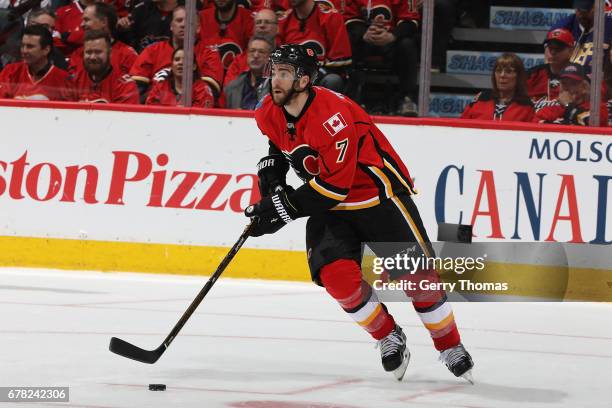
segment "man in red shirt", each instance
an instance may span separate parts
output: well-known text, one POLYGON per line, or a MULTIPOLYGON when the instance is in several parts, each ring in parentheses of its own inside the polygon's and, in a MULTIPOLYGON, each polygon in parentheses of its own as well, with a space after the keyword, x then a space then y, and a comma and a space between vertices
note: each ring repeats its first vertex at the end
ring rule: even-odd
MULTIPOLYGON (((170 41, 159 41, 149 46, 139 55, 130 71, 131 78, 136 81, 143 96, 157 73, 166 68, 170 67, 171 63, 172 55, 177 48, 182 48, 184 40, 186 12, 184 6, 178 6, 174 9, 170 26, 172 37, 170 41)), ((223 67, 219 53, 214 47, 204 45, 201 41, 197 41, 194 51, 198 67, 202 80, 209 84, 215 95, 219 96, 223 79, 223 67)), ((199 22, 196 22, 199 29, 199 22)))
POLYGON ((548 32, 544 45, 546 63, 534 67, 527 71, 527 83, 529 96, 533 102, 536 112, 544 107, 555 104, 559 93, 560 81, 558 76, 562 69, 569 64, 575 42, 573 36, 569 30, 560 28, 548 32))
POLYGON ((253 18, 250 12, 244 8, 237 5, 235 0, 215 0, 215 7, 205 9, 200 12, 200 42, 204 45, 214 46, 218 48, 225 70, 229 67, 235 57, 245 51, 250 37, 253 31, 253 18))
MULTIPOLYGON (((586 72, 586 68, 581 65, 572 63, 568 65, 560 72, 559 76, 561 83, 561 89, 555 104, 540 109, 537 113, 534 121, 541 123, 552 123, 570 125, 589 126, 590 112, 590 79, 586 72)), ((607 104, 603 100, 600 105, 600 114, 599 125, 603 127, 607 126, 608 118, 607 104)))
MULTIPOLYGON (((306 238, 308 261, 313 281, 324 287, 348 314, 375 339, 380 347, 383 367, 399 380, 403 378, 410 356, 406 344, 406 337, 371 287, 363 278, 360 266, 362 242, 408 242, 415 252, 433 257, 433 251, 416 207, 410 196, 414 189, 408 170, 385 136, 361 107, 342 95, 311 84, 317 74, 318 62, 314 51, 304 46, 291 44, 278 47, 271 57, 271 94, 265 97, 255 115, 258 127, 269 140, 270 153, 258 163, 259 186, 262 200, 244 210, 253 222, 248 230, 251 237, 275 233, 288 223, 300 217, 309 217, 306 228, 306 238), (295 190, 286 184, 286 175, 290 164, 305 183, 295 190)), ((414 296, 413 304, 420 318, 429 331, 440 357, 455 376, 469 376, 473 365, 472 359, 461 343, 451 308, 443 291, 434 291, 425 297, 414 296)), ((376 256, 390 256, 394 251, 376 244, 376 256)), ((439 278, 434 270, 427 273, 430 280, 439 278)))
POLYGON ((61 7, 56 10, 56 16, 55 29, 59 34, 60 37, 55 39, 55 45, 67 58, 83 43, 84 33, 81 26, 83 11, 87 6, 95 3, 95 0, 74 0, 71 4, 61 7))
MULTIPOLYGON (((83 13, 81 27, 84 33, 93 30, 101 30, 106 32, 112 37, 112 57, 111 64, 117 69, 124 74, 128 74, 138 55, 134 49, 121 41, 114 39, 117 23, 117 16, 114 7, 104 3, 98 2, 86 7, 83 13)), ((79 47, 72 55, 70 59, 70 72, 75 71, 79 66, 83 64, 83 47, 79 47)))
POLYGON ((83 66, 76 71, 76 86, 77 100, 85 102, 110 103, 120 103, 139 104, 139 96, 136 84, 128 75, 122 73, 111 65, 111 38, 107 32, 92 30, 85 33, 84 47, 83 66))
POLYGON ((314 50, 320 62, 321 67, 317 84, 338 92, 342 91, 344 87, 345 69, 351 65, 352 58, 351 45, 342 16, 333 8, 313 0, 290 0, 291 9, 279 20, 279 40, 281 44, 293 43, 305 45, 314 50))
POLYGON ((0 98, 6 98, 40 100, 57 100, 61 101, 72 100, 72 92, 73 86, 68 73, 54 66, 49 60, 49 56, 53 47, 52 34, 44 27, 39 25, 26 27, 23 33, 22 42, 20 50, 22 61, 5 66, 0 73, 0 98))

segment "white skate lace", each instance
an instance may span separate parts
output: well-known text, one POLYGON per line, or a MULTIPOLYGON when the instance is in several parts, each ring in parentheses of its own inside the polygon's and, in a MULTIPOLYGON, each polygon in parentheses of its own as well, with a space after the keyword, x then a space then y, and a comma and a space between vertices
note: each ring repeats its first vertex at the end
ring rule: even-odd
POLYGON ((395 353, 400 349, 404 342, 400 334, 393 330, 389 335, 382 339, 377 342, 375 348, 380 347, 381 351, 381 355, 383 358, 387 356, 391 355, 395 353))
POLYGON ((461 344, 455 347, 442 351, 440 355, 440 360, 444 362, 448 367, 453 367, 457 363, 461 361, 465 357, 466 351, 461 344))

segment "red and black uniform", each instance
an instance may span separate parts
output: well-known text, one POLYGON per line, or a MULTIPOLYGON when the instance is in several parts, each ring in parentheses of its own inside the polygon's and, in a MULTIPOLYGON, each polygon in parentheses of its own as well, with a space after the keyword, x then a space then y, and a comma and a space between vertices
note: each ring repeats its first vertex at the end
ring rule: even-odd
MULTIPOLYGON (((173 76, 169 74, 154 82, 145 103, 149 105, 177 106, 181 96, 175 89, 173 76)), ((202 80, 197 79, 193 82, 192 97, 192 107, 212 108, 214 105, 214 95, 209 85, 202 80)))
MULTIPOLYGON (((407 96, 412 98, 416 97, 417 73, 419 50, 418 32, 420 16, 415 0, 356 0, 357 5, 348 11, 352 15, 345 16, 353 53, 353 62, 357 68, 364 67, 390 68, 399 80, 399 94, 400 100, 407 96), (395 40, 383 46, 379 46, 366 42, 363 38, 369 27, 377 17, 382 19, 383 26, 394 35, 395 40)), ((358 89, 364 84, 365 78, 361 75, 353 75, 351 88, 358 89)), ((352 94, 357 100, 362 99, 360 94, 352 94)))
POLYGON ((131 44, 139 53, 154 42, 169 40, 171 37, 170 24, 172 17, 172 10, 162 10, 157 6, 159 2, 148 0, 143 0, 136 4, 130 14, 132 22, 129 33, 131 36, 131 44))
MULTIPOLYGON (((379 301, 376 294, 362 276, 360 268, 362 242, 411 242, 429 257, 434 255, 418 212, 410 196, 414 191, 412 181, 406 167, 387 139, 365 111, 352 100, 322 87, 313 87, 299 117, 290 116, 283 108, 274 104, 270 96, 266 96, 255 114, 257 124, 270 143, 270 154, 282 153, 296 172, 306 183, 288 194, 288 200, 301 216, 309 216, 306 233, 308 260, 313 280, 324 287, 340 304, 346 312, 376 339, 385 338, 395 326, 393 318, 379 301)), ((428 329, 438 350, 443 350, 458 344, 460 340, 451 309, 443 293, 436 292, 425 299, 414 300, 413 304, 428 329)), ((377 246, 373 249, 378 256, 386 256, 388 250, 377 246)))
MULTIPOLYGON (((138 56, 129 73, 134 80, 147 84, 151 83, 159 71, 171 66, 171 61, 174 48, 170 41, 160 41, 149 46, 138 56)), ((219 53, 216 49, 204 45, 198 41, 194 50, 199 71, 202 79, 210 84, 218 94, 221 90, 221 86, 223 79, 223 67, 219 53)))
MULTIPOLYGON (((111 54, 111 65, 123 74, 129 74, 131 68, 138 56, 134 48, 120 41, 114 41, 112 45, 111 54)), ((70 64, 69 68, 70 72, 75 72, 83 66, 83 47, 79 47, 72 55, 70 59, 70 64)))
POLYGON ((54 46, 62 52, 66 57, 70 57, 75 50, 83 44, 84 36, 84 32, 81 28, 81 24, 84 7, 78 0, 74 0, 71 4, 61 7, 56 10, 56 14, 55 31, 59 32, 59 37, 54 37, 54 46))
POLYGON ((257 12, 263 9, 270 9, 276 12, 284 11, 290 8, 289 0, 249 0, 250 8, 253 12, 257 12))
POLYGON ((535 112, 532 103, 528 100, 524 101, 514 100, 508 104, 504 104, 495 98, 491 91, 483 91, 477 95, 473 101, 467 106, 461 116, 462 119, 498 120, 499 121, 511 121, 532 122, 535 116, 535 112))
POLYGON ((343 67, 351 64, 351 46, 342 16, 334 9, 320 3, 316 2, 309 16, 301 20, 291 8, 279 21, 279 32, 278 36, 280 44, 299 44, 307 46, 315 51, 319 60, 327 67, 343 67))
POLYGON ((254 24, 251 12, 242 7, 236 6, 234 13, 229 21, 223 22, 219 20, 216 8, 209 8, 200 12, 200 42, 204 45, 213 46, 217 47, 225 69, 229 67, 235 57, 240 54, 246 51, 248 45, 248 41, 253 32, 253 28, 254 24))
POLYGON ((545 107, 555 104, 560 91, 560 78, 550 70, 550 64, 542 64, 528 70, 527 75, 528 94, 532 101, 536 112, 545 107))
MULTIPOLYGON (((586 101, 578 105, 571 104, 564 106, 558 103, 545 107, 538 111, 533 121, 540 123, 549 123, 584 126, 589 126, 590 112, 590 105, 589 101, 586 101)), ((606 102, 602 101, 600 105, 600 122, 599 126, 604 127, 608 127, 608 110, 606 102)))
POLYGON ((352 20, 361 16, 361 2, 354 0, 314 0, 319 3, 324 4, 329 8, 334 8, 342 15, 345 22, 352 20))
POLYGON ((138 89, 134 81, 128 76, 111 67, 102 79, 98 81, 93 81, 87 71, 80 69, 76 71, 76 99, 83 102, 108 103, 139 104, 139 94, 138 89))
POLYGON ((0 98, 40 100, 65 101, 73 100, 73 90, 74 86, 69 73, 56 67, 50 63, 39 73, 40 79, 36 80, 32 78, 28 66, 25 62, 16 62, 18 63, 8 64, 0 73, 0 98))
POLYGON ((224 87, 231 82, 244 72, 246 72, 250 69, 247 62, 247 53, 244 53, 237 56, 227 70, 224 77, 224 87))

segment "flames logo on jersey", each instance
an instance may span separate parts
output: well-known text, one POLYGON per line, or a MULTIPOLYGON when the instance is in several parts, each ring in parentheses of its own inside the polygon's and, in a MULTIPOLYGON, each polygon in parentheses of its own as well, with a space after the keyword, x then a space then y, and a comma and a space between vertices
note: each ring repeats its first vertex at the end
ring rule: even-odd
POLYGON ((370 23, 374 21, 376 17, 380 15, 383 17, 383 23, 387 29, 389 29, 393 19, 393 14, 390 8, 386 6, 382 5, 377 5, 379 6, 374 7, 367 12, 367 19, 370 23))
POLYGON ((325 55, 325 47, 319 42, 315 40, 310 39, 301 43, 301 44, 314 51, 319 59, 322 59, 325 55))
POLYGON ((237 44, 233 42, 226 42, 228 43, 219 44, 217 47, 219 53, 221 57, 222 63, 226 70, 231 64, 236 56, 242 52, 242 48, 237 44))
POLYGON ((308 181, 321 172, 318 163, 318 153, 309 146, 304 144, 298 146, 289 152, 282 152, 285 156, 298 176, 300 178, 304 181, 308 181))

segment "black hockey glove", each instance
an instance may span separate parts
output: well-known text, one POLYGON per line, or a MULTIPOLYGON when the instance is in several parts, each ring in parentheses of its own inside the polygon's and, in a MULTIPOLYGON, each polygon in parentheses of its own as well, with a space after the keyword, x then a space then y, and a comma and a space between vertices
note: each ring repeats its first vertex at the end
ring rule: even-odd
POLYGON ((289 165, 283 154, 272 154, 261 159, 257 165, 258 170, 259 188, 261 197, 267 197, 273 194, 278 186, 286 187, 286 176, 289 169, 289 165))
POLYGON ((250 236, 258 237, 262 235, 275 233, 284 226, 298 217, 298 210, 289 202, 288 195, 288 191, 278 186, 276 191, 273 195, 263 198, 257 203, 246 208, 245 213, 246 217, 251 217, 253 225, 250 231, 250 236))

